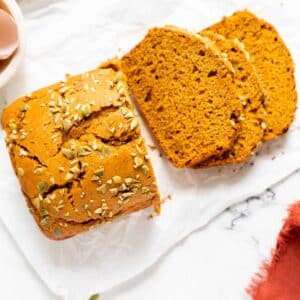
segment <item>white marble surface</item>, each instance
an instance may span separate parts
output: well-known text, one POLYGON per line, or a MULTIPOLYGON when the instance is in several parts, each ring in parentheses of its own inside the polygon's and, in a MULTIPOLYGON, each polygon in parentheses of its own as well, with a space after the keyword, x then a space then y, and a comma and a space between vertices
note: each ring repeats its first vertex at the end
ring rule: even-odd
MULTIPOLYGON (((282 221, 285 216, 288 205, 300 197, 299 183, 300 177, 300 172, 297 172, 278 185, 271 188, 259 197, 255 197, 227 210, 210 223, 204 230, 196 231, 179 243, 155 265, 134 279, 102 295, 101 300, 167 299, 178 300, 187 298, 191 300, 235 300, 248 299, 244 291, 252 275, 257 271, 261 261, 269 257, 270 252, 275 243, 277 235, 282 225, 282 221)), ((1 298, 8 300, 21 299, 42 300, 54 300, 58 298, 51 294, 25 261, 4 228, 0 226, 1 243, 0 248, 0 266, 1 298)))
MULTIPOLYGON (((250 199, 239 205, 231 208, 216 218, 202 230, 196 231, 179 243, 163 257, 160 261, 137 277, 126 283, 102 295, 100 299, 109 300, 161 299, 218 300, 243 300, 247 299, 244 289, 248 284, 252 275, 257 271, 261 262, 268 257, 272 248, 275 244, 277 235, 282 225, 282 220, 286 215, 286 209, 288 205, 300 197, 300 192, 298 188, 300 176, 300 172, 291 176, 282 183, 272 188, 259 197, 250 199)), ((49 291, 24 259, 0 221, 0 299, 11 300, 19 299, 42 300, 54 300, 59 299, 49 291)))

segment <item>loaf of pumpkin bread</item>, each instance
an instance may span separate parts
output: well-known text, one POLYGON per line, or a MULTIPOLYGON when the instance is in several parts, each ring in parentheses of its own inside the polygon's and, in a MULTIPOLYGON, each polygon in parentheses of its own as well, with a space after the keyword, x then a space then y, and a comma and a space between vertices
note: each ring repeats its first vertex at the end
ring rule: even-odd
POLYGON ((115 218, 153 205, 159 206, 159 196, 152 168, 132 105, 124 75, 112 67, 98 69, 76 76, 70 76, 64 81, 39 90, 17 100, 5 109, 2 118, 2 124, 7 136, 7 144, 13 166, 30 209, 38 225, 47 237, 58 240, 67 238, 87 230, 97 224, 108 222, 115 218))

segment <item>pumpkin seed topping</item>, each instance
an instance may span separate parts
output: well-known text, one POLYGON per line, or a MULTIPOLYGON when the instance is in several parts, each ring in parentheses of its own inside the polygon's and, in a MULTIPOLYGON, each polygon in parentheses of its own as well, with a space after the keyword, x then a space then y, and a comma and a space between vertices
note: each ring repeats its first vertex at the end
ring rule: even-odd
POLYGON ((70 172, 73 173, 79 173, 80 171, 79 167, 77 165, 75 166, 71 168, 70 167, 70 172))
POLYGON ((62 166, 61 166, 58 168, 59 172, 64 172, 65 170, 66 169, 62 166))
POLYGON ((61 108, 62 113, 66 113, 68 109, 68 105, 66 103, 62 103, 61 108))
POLYGON ((62 148, 62 152, 64 156, 70 160, 74 159, 75 157, 75 156, 74 152, 67 148, 62 148))
POLYGON ((62 236, 62 232, 61 228, 57 227, 56 227, 53 232, 54 236, 58 238, 62 236))
POLYGON ((99 150, 99 147, 96 141, 94 141, 92 145, 91 144, 92 149, 96 151, 99 150))
POLYGON ((132 119, 132 121, 130 123, 130 130, 133 130, 137 127, 138 123, 136 119, 132 119))
POLYGON ((112 179, 115 184, 118 184, 122 183, 122 178, 119 176, 113 176, 112 179))
POLYGON ((107 189, 106 188, 106 184, 103 184, 97 188, 97 192, 98 191, 104 194, 105 192, 106 194, 107 189))
POLYGON ((139 145, 136 145, 136 149, 139 154, 144 154, 144 151, 141 149, 139 145))
POLYGON ((50 223, 49 222, 50 217, 49 216, 45 216, 41 221, 40 223, 42 226, 46 226, 50 223))
POLYGON ((68 172, 65 176, 64 180, 65 179, 67 181, 71 180, 72 178, 73 180, 74 174, 70 172, 68 172))
POLYGON ((134 195, 134 193, 132 192, 124 192, 126 193, 122 193, 123 198, 126 199, 134 195))
POLYGON ((100 151, 102 155, 106 156, 111 154, 111 152, 108 146, 106 146, 106 145, 102 147, 100 151))
POLYGON ((93 175, 91 179, 91 181, 99 181, 100 179, 100 177, 96 175, 93 175))
POLYGON ((63 120, 63 125, 62 123, 63 127, 63 130, 66 132, 68 132, 71 128, 73 125, 72 121, 68 119, 64 119, 66 120, 63 120))
POLYGON ((44 193, 48 188, 48 183, 44 181, 40 181, 37 185, 37 190, 38 188, 39 193, 44 193))
POLYGON ((22 104, 19 109, 20 109, 20 112, 24 112, 28 111, 29 107, 29 105, 27 104, 22 104))
POLYGON ((116 196, 118 193, 118 189, 116 188, 113 188, 109 189, 109 190, 112 195, 112 196, 116 196))
POLYGON ((146 174, 150 171, 149 170, 148 166, 144 165, 142 165, 141 169, 144 174, 146 174))
POLYGON ((128 190, 128 188, 126 184, 122 183, 119 188, 120 191, 124 191, 128 190))
POLYGON ((24 174, 25 173, 23 168, 17 168, 17 173, 19 176, 23 176, 24 174))
POLYGON ((28 154, 28 152, 26 150, 22 149, 20 149, 19 155, 22 156, 27 156, 28 154))
POLYGON ((94 171, 94 175, 99 176, 97 177, 102 177, 104 174, 104 168, 100 168, 94 171))
POLYGON ((147 193, 151 190, 147 187, 142 187, 142 189, 141 189, 143 194, 147 193))
POLYGON ((266 130, 268 127, 266 123, 264 122, 261 123, 261 128, 264 130, 266 130))
POLYGON ((98 208, 93 212, 96 214, 101 214, 103 210, 102 209, 100 206, 99 208, 98 208))
POLYGON ((78 159, 74 159, 70 161, 70 165, 72 165, 72 166, 77 164, 79 161, 78 159))
POLYGON ((90 104, 83 104, 81 107, 81 112, 84 117, 89 117, 89 116, 91 113, 91 109, 90 104))
POLYGON ((78 148, 77 155, 80 156, 86 156, 91 154, 92 150, 90 147, 86 146, 82 146, 78 148))
POLYGON ((32 202, 33 206, 37 209, 41 208, 40 207, 40 198, 38 197, 34 198, 33 197, 32 202))
POLYGON ((129 109, 125 107, 122 107, 120 108, 121 112, 125 118, 133 118, 134 116, 133 112, 129 109))
POLYGON ((116 83, 121 80, 123 75, 122 76, 122 72, 117 72, 114 77, 113 82, 116 83))
POLYGON ((125 178, 125 180, 124 180, 127 185, 131 184, 133 181, 133 179, 131 178, 125 178))
POLYGON ((63 87, 59 89, 60 94, 61 93, 64 93, 68 91, 68 90, 71 88, 67 86, 63 86, 63 87))
POLYGON ((142 158, 136 156, 135 158, 134 156, 134 168, 138 168, 143 165, 144 161, 142 158))
POLYGON ((82 170, 85 171, 86 171, 88 167, 88 163, 84 162, 82 164, 82 170))
POLYGON ((114 134, 116 131, 115 127, 111 127, 110 129, 109 127, 109 132, 112 134, 114 134))

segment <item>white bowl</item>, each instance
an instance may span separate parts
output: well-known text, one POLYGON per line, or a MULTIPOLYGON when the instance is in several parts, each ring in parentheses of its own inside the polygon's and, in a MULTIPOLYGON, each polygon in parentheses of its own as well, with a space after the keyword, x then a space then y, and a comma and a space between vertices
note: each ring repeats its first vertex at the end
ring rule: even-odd
MULTIPOLYGON (((14 19, 16 23, 18 28, 19 38, 19 46, 13 55, 7 61, 3 61, 4 66, 1 66, 0 73, 0 88, 4 86, 13 76, 16 72, 19 66, 24 55, 25 47, 24 29, 23 22, 23 16, 19 7, 15 0, 0 0, 0 7, 10 13, 14 19)), ((1 65, 1 60, 0 63, 1 65)))

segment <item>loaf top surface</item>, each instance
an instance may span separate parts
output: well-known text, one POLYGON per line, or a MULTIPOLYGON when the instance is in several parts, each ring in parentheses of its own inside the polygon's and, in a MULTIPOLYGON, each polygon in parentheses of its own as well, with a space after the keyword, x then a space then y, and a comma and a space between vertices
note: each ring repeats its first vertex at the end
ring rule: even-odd
POLYGON ((237 40, 227 39, 223 36, 208 30, 200 32, 201 35, 211 39, 223 54, 224 58, 229 60, 234 70, 234 80, 237 93, 237 97, 243 106, 243 112, 240 117, 241 125, 241 130, 235 143, 230 151, 219 157, 214 157, 201 164, 201 166, 211 166, 222 165, 232 163, 238 163, 243 161, 249 157, 262 139, 263 132, 261 116, 262 118, 261 110, 263 109, 264 93, 258 77, 252 64, 251 64, 249 54, 245 51, 244 46, 241 42, 237 40))
POLYGON ((220 54, 206 39, 198 35, 189 33, 183 30, 169 26, 167 27, 151 29, 138 45, 122 58, 121 67, 128 77, 128 83, 140 110, 154 135, 170 161, 177 167, 190 167, 214 155, 223 153, 232 147, 240 127, 236 122, 242 110, 242 105, 236 98, 232 72, 228 64, 220 54))
POLYGON ((154 176, 137 120, 130 99, 124 74, 111 68, 100 68, 80 75, 67 77, 66 82, 61 82, 39 90, 17 100, 5 109, 2 116, 2 123, 7 135, 7 143, 13 166, 21 184, 22 190, 35 217, 45 234, 50 238, 59 239, 68 237, 96 222, 106 222, 117 216, 159 202, 159 197, 154 176))
POLYGON ((294 118, 296 108, 297 96, 295 88, 294 65, 291 55, 275 28, 270 24, 246 10, 235 12, 232 16, 223 18, 223 20, 209 27, 208 29, 219 33, 229 38, 237 38, 245 44, 246 49, 249 53, 253 64, 261 81, 267 96, 265 102, 266 115, 264 117, 266 125, 264 140, 269 140, 286 132, 294 118))

